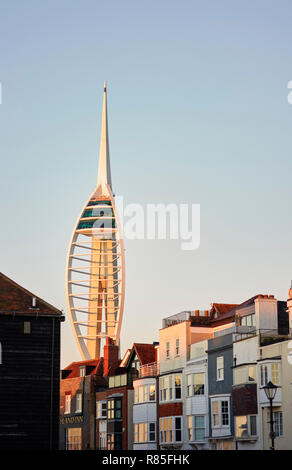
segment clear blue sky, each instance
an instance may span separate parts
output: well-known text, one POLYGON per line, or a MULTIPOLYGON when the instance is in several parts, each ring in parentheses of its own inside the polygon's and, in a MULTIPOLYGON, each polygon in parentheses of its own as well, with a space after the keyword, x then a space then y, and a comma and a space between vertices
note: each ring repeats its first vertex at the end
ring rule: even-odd
MULTIPOLYGON (((64 277, 66 252, 72 229, 81 208, 96 184, 103 84, 107 79, 111 162, 114 191, 128 202, 201 203, 201 245, 197 251, 183 252, 178 241, 126 241, 127 278, 125 314, 122 332, 122 351, 135 342, 150 342, 157 340, 162 318, 185 309, 208 308, 211 302, 240 302, 258 293, 272 293, 285 300, 292 275, 291 258, 292 213, 291 209, 292 141, 292 106, 287 103, 287 82, 292 79, 292 5, 289 0, 278 2, 269 0, 241 1, 214 0, 106 1, 2 1, 0 21, 0 79, 3 91, 0 113, 1 271, 66 312, 64 277)), ((62 328, 62 367, 79 358, 68 318, 62 328)))

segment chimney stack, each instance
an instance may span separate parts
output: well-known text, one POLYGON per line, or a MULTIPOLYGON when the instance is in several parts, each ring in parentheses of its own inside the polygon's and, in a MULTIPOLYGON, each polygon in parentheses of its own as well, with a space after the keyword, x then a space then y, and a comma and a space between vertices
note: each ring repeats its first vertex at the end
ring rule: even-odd
POLYGON ((111 368, 116 369, 119 365, 120 361, 119 360, 119 348, 116 344, 115 346, 113 339, 109 337, 106 338, 106 343, 104 347, 104 362, 103 367, 104 371, 103 374, 104 376, 108 376, 111 368))

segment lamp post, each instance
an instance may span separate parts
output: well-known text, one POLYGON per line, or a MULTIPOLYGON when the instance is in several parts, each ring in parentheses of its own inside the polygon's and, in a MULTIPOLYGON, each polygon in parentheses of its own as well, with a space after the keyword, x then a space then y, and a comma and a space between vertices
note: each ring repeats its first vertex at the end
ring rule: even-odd
POLYGON ((272 403, 275 397, 278 386, 274 385, 270 380, 263 388, 265 392, 266 396, 270 403, 270 430, 271 446, 270 450, 275 450, 274 447, 274 442, 275 436, 274 427, 273 412, 273 408, 272 403))

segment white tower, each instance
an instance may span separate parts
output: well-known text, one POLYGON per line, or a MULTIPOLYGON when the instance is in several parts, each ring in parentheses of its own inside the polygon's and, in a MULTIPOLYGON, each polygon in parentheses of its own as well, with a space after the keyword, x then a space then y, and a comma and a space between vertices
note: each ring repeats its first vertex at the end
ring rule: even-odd
POLYGON ((124 249, 120 226, 112 190, 109 149, 107 113, 107 91, 105 82, 104 92, 98 175, 97 186, 82 210, 72 234, 67 257, 66 278, 66 285, 67 303, 72 329, 83 360, 99 358, 101 354, 102 341, 109 337, 113 340, 115 344, 119 346, 120 333, 123 314, 125 290, 125 272, 124 249))

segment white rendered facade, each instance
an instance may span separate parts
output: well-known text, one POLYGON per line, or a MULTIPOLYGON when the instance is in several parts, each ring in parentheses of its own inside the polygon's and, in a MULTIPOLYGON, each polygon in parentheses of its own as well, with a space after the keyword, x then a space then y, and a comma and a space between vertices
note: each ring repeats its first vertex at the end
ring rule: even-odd
POLYGON ((67 305, 72 328, 81 355, 83 360, 100 358, 102 342, 107 337, 111 337, 118 346, 119 342, 123 313, 125 289, 125 270, 123 241, 121 237, 121 230, 112 190, 109 151, 107 115, 107 92, 104 84, 104 94, 98 177, 97 185, 81 212, 76 224, 71 238, 67 257, 66 280, 67 305))
POLYGON ((133 385, 134 387, 133 421, 134 431, 134 439, 133 450, 153 450, 157 449, 156 440, 157 442, 157 385, 157 381, 156 377, 145 377, 134 381, 133 385))

